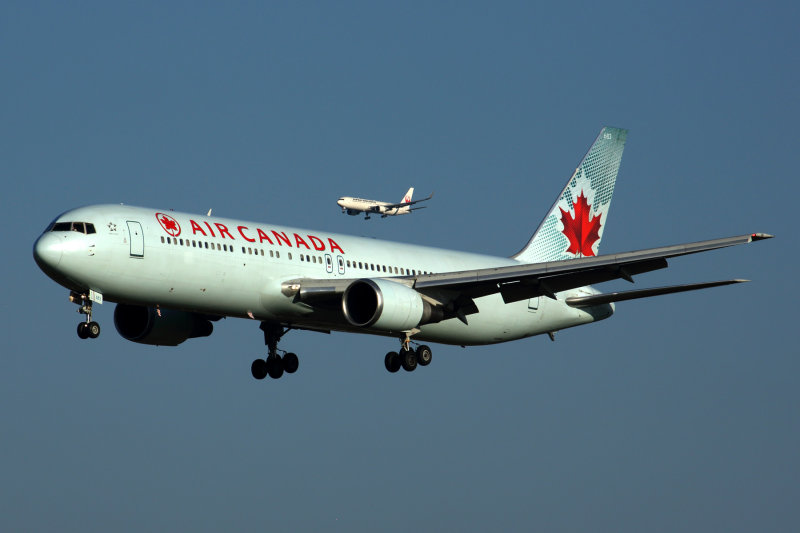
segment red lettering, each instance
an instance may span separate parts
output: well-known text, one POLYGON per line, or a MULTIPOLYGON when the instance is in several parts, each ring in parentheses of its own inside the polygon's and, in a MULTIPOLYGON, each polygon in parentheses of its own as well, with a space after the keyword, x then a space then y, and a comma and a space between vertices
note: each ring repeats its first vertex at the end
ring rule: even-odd
POLYGON ((278 233, 277 231, 273 230, 272 231, 273 235, 278 243, 278 245, 282 245, 281 242, 282 240, 287 246, 292 247, 292 246, 287 236, 286 236, 285 232, 278 233))
POLYGON ((230 233, 227 227, 224 225, 220 223, 215 223, 215 227, 216 226, 221 238, 223 238, 226 236, 232 240, 235 240, 233 236, 230 233))
POLYGON ((259 237, 259 241, 260 243, 265 241, 265 240, 271 244, 275 244, 272 241, 265 232, 264 232, 259 228, 257 228, 257 233, 259 237))
POLYGON ((193 231, 193 234, 197 234, 199 231, 204 237, 207 236, 205 232, 200 225, 195 222, 195 221, 190 219, 191 226, 193 231))
POLYGON ((310 248, 306 242, 299 235, 295 233, 294 236, 295 236, 296 246, 299 248, 300 245, 304 246, 308 249, 310 250, 310 248))
POLYGON ((205 224, 209 230, 209 233, 210 231, 212 237, 216 237, 216 236, 210 224, 206 221, 204 221, 205 224))
POLYGON ((340 246, 331 238, 328 238, 329 244, 330 247, 332 252, 336 250, 337 250, 343 254, 344 254, 344 252, 340 246))
POLYGON ((323 251, 325 250, 325 246, 321 239, 317 237, 312 235, 308 235, 309 241, 310 239, 312 243, 316 251, 323 251))
POLYGON ((255 239, 250 238, 245 235, 243 231, 243 230, 250 229, 245 226, 238 226, 237 229, 242 237, 247 241, 250 242, 255 242, 255 239))

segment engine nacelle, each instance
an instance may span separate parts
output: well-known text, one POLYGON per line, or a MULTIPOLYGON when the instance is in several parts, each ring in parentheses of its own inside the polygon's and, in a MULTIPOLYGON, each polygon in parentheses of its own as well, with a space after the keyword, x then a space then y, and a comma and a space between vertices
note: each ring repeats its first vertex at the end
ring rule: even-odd
POLYGON ((393 332, 408 331, 422 324, 441 320, 442 312, 425 301, 417 291, 403 284, 381 279, 363 279, 355 281, 348 286, 344 293, 342 302, 344 314, 349 323, 355 326, 393 332))
POLYGON ((119 335, 128 340, 144 344, 157 345, 176 346, 189 338, 210 336, 214 327, 207 317, 193 313, 164 309, 160 309, 160 316, 156 309, 149 307, 124 304, 117 304, 114 313, 114 323, 119 335))

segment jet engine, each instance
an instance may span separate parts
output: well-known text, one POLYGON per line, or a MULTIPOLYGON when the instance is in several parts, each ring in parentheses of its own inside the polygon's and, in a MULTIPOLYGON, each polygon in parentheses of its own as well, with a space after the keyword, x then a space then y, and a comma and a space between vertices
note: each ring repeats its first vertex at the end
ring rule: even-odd
POLYGON ((123 304, 117 304, 114 313, 114 324, 119 334, 125 339, 142 344, 176 346, 189 338, 209 336, 213 330, 213 326, 208 317, 194 313, 164 309, 160 309, 160 314, 155 308, 142 306, 123 304))
POLYGON ((360 279, 350 284, 344 292, 342 303, 344 314, 349 323, 357 327, 372 328, 392 332, 408 331, 422 324, 441 321, 443 317, 443 310, 430 304, 415 290, 403 284, 381 279, 360 279))

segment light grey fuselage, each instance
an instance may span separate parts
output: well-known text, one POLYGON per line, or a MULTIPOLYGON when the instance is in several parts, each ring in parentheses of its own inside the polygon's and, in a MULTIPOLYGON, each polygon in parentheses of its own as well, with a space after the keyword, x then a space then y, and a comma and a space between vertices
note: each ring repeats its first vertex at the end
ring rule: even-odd
MULTIPOLYGON (((53 223, 79 222, 92 224, 94 232, 48 230, 36 241, 34 254, 41 268, 59 284, 77 292, 96 291, 108 301, 209 314, 279 322, 307 328, 387 335, 396 333, 349 325, 340 309, 321 309, 298 302, 282 290, 285 282, 304 278, 340 280, 381 278, 411 280, 422 274, 459 271, 521 264, 512 259, 230 219, 118 205, 94 205, 71 210, 59 216, 53 223)), ((566 296, 596 294, 590 286, 558 294, 558 301, 543 297, 505 304, 499 293, 475 299, 479 312, 468 316, 467 323, 454 318, 421 326, 414 339, 457 345, 475 345, 497 343, 555 331, 605 318, 613 314, 613 304, 581 309, 567 306, 563 301, 566 296)))

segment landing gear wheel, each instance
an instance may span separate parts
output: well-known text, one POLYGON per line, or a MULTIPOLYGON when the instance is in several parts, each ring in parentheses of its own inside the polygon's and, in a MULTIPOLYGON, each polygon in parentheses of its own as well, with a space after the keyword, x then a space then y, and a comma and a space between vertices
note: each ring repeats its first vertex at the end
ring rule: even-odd
POLYGON ((385 366, 387 371, 391 373, 396 373, 400 369, 401 365, 401 361, 398 353, 394 352, 388 352, 385 357, 385 366))
POLYGON ((265 360, 261 359, 255 359, 251 365, 251 371, 252 375, 255 379, 260 380, 264 379, 267 375, 267 364, 265 360))
POLYGON ((420 345, 417 349, 416 353, 416 357, 417 361, 420 366, 427 366, 432 360, 432 352, 430 348, 426 345, 420 345))
POLYGON ((408 350, 403 349, 399 354, 399 359, 400 357, 402 368, 408 372, 415 370, 418 364, 416 354, 414 351, 408 350))
POLYGON ((283 375, 284 371, 283 361, 280 356, 276 355, 269 355, 266 361, 267 371, 269 376, 273 379, 279 379, 283 375))
POLYGON ((296 372, 299 366, 299 361, 298 356, 294 353, 289 352, 283 356, 283 367, 286 373, 292 374, 292 373, 296 372))
POLYGON ((85 329, 88 335, 88 337, 94 339, 98 337, 100 333, 100 325, 96 322, 92 321, 87 324, 85 329))
POLYGON ((88 324, 85 322, 80 322, 77 327, 77 335, 82 339, 87 339, 89 336, 88 324))

